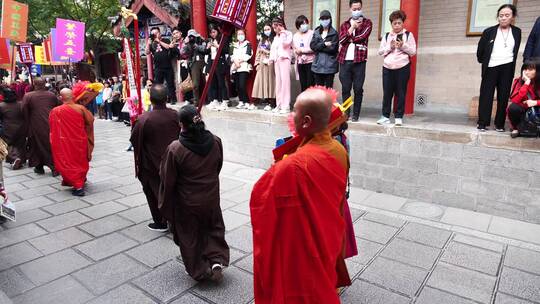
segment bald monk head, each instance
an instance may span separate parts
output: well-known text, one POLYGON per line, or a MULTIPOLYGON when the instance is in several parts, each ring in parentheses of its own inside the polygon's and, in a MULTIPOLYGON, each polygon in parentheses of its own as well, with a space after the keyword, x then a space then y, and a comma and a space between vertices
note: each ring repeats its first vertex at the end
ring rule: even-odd
POLYGON ((299 136, 310 136, 324 130, 328 127, 328 120, 329 122, 332 106, 332 97, 322 89, 318 88, 309 88, 298 96, 295 102, 293 116, 295 125, 295 129, 299 136))
POLYGON ((73 94, 72 90, 68 88, 65 88, 60 91, 60 100, 64 103, 69 103, 73 101, 73 94))

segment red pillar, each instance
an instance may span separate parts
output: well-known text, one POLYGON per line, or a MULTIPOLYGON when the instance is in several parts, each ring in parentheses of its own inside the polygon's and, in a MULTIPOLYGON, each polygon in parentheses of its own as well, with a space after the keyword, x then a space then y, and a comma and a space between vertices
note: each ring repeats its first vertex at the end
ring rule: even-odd
MULTIPOLYGON (((246 34, 247 38, 251 44, 253 51, 253 56, 251 61, 252 65, 254 64, 255 56, 257 48, 257 23, 256 4, 256 0, 253 0, 253 2, 249 16, 247 20, 246 29, 246 34)), ((251 99, 251 94, 256 73, 252 70, 248 83, 247 87, 248 91, 248 95, 251 99)))
POLYGON ((206 0, 191 0, 191 20, 193 28, 201 35, 204 37, 208 37, 207 31, 207 27, 206 4, 206 0))
MULTIPOLYGON (((406 13, 407 17, 405 23, 405 28, 414 35, 418 49, 419 34, 418 36, 419 29, 420 7, 420 0, 401 0, 401 9, 406 13)), ((411 60, 411 70, 410 79, 408 85, 406 102, 405 107, 405 114, 413 114, 414 112, 415 97, 416 77, 416 72, 417 56, 413 56, 411 60)))

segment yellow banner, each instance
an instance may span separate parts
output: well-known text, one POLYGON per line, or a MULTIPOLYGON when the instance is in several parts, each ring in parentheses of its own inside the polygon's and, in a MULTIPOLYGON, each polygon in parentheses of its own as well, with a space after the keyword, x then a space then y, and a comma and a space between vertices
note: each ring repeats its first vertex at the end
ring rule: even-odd
POLYGON ((45 58, 45 51, 43 46, 38 46, 37 44, 34 48, 35 64, 42 65, 49 65, 50 63, 51 62, 47 62, 45 58))

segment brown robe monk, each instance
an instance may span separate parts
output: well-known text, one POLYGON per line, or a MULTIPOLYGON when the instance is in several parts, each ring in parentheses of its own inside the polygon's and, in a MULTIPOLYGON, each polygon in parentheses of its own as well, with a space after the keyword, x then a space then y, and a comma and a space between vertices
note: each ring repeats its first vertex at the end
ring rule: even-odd
POLYGON ((29 167, 38 167, 47 166, 53 169, 53 162, 51 153, 51 149, 49 137, 50 132, 49 119, 49 115, 52 109, 61 104, 54 94, 45 90, 45 87, 39 88, 36 83, 36 91, 30 92, 23 97, 22 106, 25 119, 27 126, 27 133, 29 149, 29 167))
POLYGON ((203 136, 195 140, 188 135, 182 132, 180 140, 175 141, 168 147, 161 166, 161 181, 159 203, 159 208, 165 218, 169 221, 175 242, 180 248, 183 262, 189 275, 196 280, 212 279, 213 266, 217 264, 227 266, 229 262, 229 248, 225 240, 225 228, 220 207, 219 175, 223 161, 223 151, 221 140, 207 131, 203 131, 203 136))
POLYGON ((158 208, 158 199, 160 180, 159 172, 161 159, 170 143, 178 139, 180 131, 178 120, 177 112, 167 108, 165 104, 154 104, 152 112, 146 112, 140 116, 134 125, 130 140, 134 148, 136 172, 137 176, 141 183, 155 224, 162 224, 166 226, 166 222, 161 215, 158 208))
POLYGON ((17 102, 15 98, 12 100, 4 100, 4 102, 0 103, 0 120, 2 124, 3 131, 2 138, 8 145, 8 152, 7 161, 10 163, 16 162, 13 169, 17 169, 26 162, 26 129, 25 122, 22 110, 21 103, 17 102))

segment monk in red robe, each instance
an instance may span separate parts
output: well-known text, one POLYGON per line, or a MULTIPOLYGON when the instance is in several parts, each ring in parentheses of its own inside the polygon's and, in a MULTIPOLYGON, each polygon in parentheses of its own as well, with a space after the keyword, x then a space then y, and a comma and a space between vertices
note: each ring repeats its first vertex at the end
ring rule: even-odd
POLYGON ((332 104, 331 96, 322 89, 311 88, 298 96, 293 114, 296 132, 304 138, 302 145, 292 154, 277 163, 266 172, 253 188, 250 204, 253 231, 254 253, 254 273, 255 303, 260 304, 317 303, 331 304, 340 302, 335 288, 351 284, 343 258, 344 252, 345 223, 342 214, 342 210, 345 197, 348 163, 346 151, 338 142, 332 139, 328 126, 332 104))
POLYGON ((73 90, 65 88, 60 91, 60 98, 64 105, 54 108, 51 112, 49 117, 50 127, 50 139, 53 158, 55 168, 62 176, 63 180, 62 185, 73 187, 72 195, 79 196, 85 196, 84 187, 94 145, 94 138, 93 127, 94 117, 83 105, 74 103, 73 90))

